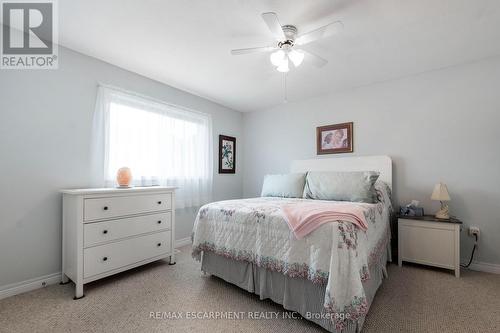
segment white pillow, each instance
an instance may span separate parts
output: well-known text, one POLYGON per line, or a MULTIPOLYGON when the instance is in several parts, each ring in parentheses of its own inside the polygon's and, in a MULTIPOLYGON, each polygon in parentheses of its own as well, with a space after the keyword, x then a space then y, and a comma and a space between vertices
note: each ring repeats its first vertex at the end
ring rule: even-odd
POLYGON ((372 171, 360 172, 308 172, 303 198, 323 200, 348 201, 354 202, 375 203, 377 199, 374 185, 379 176, 379 172, 372 171))
POLYGON ((261 195, 263 197, 278 197, 297 198, 301 198, 303 194, 304 190, 306 174, 304 173, 295 173, 291 174, 287 174, 265 175, 261 195))

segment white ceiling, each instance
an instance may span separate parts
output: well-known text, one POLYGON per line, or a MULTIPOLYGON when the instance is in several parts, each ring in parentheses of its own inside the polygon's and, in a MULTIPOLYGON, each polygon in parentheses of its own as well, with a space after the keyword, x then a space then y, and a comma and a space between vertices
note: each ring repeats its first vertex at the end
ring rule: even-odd
POLYGON ((267 45, 274 39, 259 15, 269 10, 278 13, 281 24, 295 24, 301 33, 335 20, 342 20, 345 26, 341 34, 315 43, 309 48, 329 60, 329 64, 320 70, 306 63, 288 74, 288 100, 294 101, 330 92, 392 79, 500 54, 500 0, 303 0, 261 1, 251 0, 105 0, 59 0, 60 22, 60 43, 64 46, 206 98, 240 111, 250 111, 272 107, 283 102, 283 80, 281 74, 274 70, 266 54, 230 56, 230 49, 267 45))

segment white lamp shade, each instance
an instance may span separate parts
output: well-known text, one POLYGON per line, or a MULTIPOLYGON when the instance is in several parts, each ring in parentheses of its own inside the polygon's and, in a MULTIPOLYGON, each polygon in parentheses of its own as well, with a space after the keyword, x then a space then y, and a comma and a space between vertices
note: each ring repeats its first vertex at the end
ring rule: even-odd
POLYGON ((286 57, 285 59, 277 68, 278 71, 281 72, 285 73, 289 71, 289 67, 288 60, 286 57))
POLYGON ((451 199, 446 185, 442 183, 439 183, 435 185, 431 198, 432 200, 441 201, 450 201, 451 199))
POLYGON ((285 53, 283 50, 278 50, 278 51, 271 53, 270 58, 271 63, 276 66, 280 66, 283 62, 285 59, 286 54, 285 53))

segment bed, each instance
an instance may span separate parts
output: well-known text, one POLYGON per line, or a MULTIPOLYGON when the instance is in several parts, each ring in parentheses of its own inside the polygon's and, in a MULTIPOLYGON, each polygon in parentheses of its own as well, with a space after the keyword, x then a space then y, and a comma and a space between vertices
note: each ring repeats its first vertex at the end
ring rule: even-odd
POLYGON ((285 205, 315 201, 311 199, 266 197, 215 202, 201 207, 196 218, 192 236, 194 258, 201 261, 201 271, 214 275, 257 295, 262 299, 269 299, 282 305, 286 310, 294 311, 331 332, 360 332, 370 306, 386 272, 386 263, 391 260, 390 243, 390 230, 392 175, 392 160, 386 156, 368 156, 364 157, 334 158, 292 161, 291 173, 315 171, 378 171, 380 175, 375 186, 377 199, 375 203, 362 203, 354 202, 344 203, 363 210, 368 226, 364 231, 346 221, 339 220, 324 224, 302 239, 297 239, 290 230, 283 216, 281 208, 285 205))

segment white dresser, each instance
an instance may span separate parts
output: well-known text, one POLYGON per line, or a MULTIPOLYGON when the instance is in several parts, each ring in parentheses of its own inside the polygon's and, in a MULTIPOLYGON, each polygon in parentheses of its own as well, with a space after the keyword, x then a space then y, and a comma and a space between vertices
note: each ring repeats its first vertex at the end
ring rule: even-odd
POLYGON ((83 297, 83 285, 90 282, 137 266, 168 257, 170 258, 170 264, 175 264, 174 248, 175 226, 175 187, 154 187, 139 187, 127 189, 106 188, 100 189, 82 189, 62 190, 63 196, 62 269, 62 283, 68 283, 70 278, 76 285, 75 299, 83 297))

